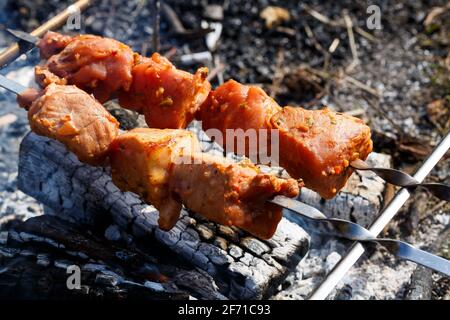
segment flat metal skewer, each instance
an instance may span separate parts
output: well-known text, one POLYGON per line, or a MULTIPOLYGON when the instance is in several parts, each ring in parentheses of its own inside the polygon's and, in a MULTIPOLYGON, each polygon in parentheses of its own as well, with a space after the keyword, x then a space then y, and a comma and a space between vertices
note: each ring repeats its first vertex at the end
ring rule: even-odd
POLYGON ((0 87, 2 87, 7 90, 18 95, 20 94, 27 89, 26 87, 14 81, 9 79, 2 75, 0 75, 0 87))
POLYGON ((295 213, 296 215, 288 217, 316 233, 326 234, 336 237, 357 241, 364 244, 369 243, 378 243, 387 249, 390 253, 399 258, 414 262, 444 274, 450 277, 450 261, 417 248, 405 242, 395 239, 377 238, 367 229, 355 223, 341 219, 329 218, 315 208, 293 199, 282 196, 276 196, 268 202, 276 204, 295 213))
MULTIPOLYGON (((91 0, 79 0, 37 28, 30 33, 31 36, 40 37, 44 35, 48 31, 59 27, 64 24, 71 15, 78 10, 81 12, 93 1, 91 0)), ((0 68, 4 67, 4 66, 18 58, 22 54, 24 49, 20 47, 20 43, 15 43, 2 52, 0 54, 0 68)))
MULTIPOLYGON (((316 288, 309 298, 311 300, 324 300, 341 280, 350 269, 358 260, 364 252, 364 248, 362 244, 355 242, 347 253, 335 266, 320 285, 316 288)), ((406 202, 410 195, 409 191, 406 188, 402 188, 391 201, 385 209, 381 213, 368 229, 375 237, 385 228, 405 202, 406 202)), ((450 133, 449 131, 439 144, 435 148, 431 154, 413 176, 420 184, 429 173, 450 148, 450 133)))
POLYGON ((419 187, 425 188, 441 200, 450 201, 450 186, 440 183, 421 183, 408 174, 404 172, 395 169, 387 168, 371 167, 365 162, 359 159, 351 162, 350 166, 358 170, 368 170, 373 172, 387 182, 397 186, 404 187, 411 191, 419 187))

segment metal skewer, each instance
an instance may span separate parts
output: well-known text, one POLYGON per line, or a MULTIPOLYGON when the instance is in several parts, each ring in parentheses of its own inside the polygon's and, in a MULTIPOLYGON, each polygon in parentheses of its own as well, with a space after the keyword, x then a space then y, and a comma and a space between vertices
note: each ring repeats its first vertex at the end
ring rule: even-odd
MULTIPOLYGON (((389 239, 378 239, 368 230, 359 225, 352 222, 340 219, 329 219, 321 212, 317 209, 313 207, 295 200, 282 196, 277 196, 268 201, 292 211, 307 219, 306 223, 309 227, 312 230, 330 235, 360 242, 375 242, 381 244, 397 257, 415 262, 450 276, 450 262, 444 259, 421 250, 401 241, 389 239)), ((16 94, 23 92, 27 88, 1 75, 0 76, 0 86, 16 94)))
POLYGON ((399 240, 382 238, 377 238, 367 229, 355 223, 341 219, 329 218, 315 208, 293 199, 282 196, 277 196, 268 201, 296 213, 295 216, 288 217, 310 230, 316 232, 359 242, 364 244, 369 243, 378 243, 387 249, 390 253, 399 258, 414 262, 444 274, 450 277, 450 261, 417 248, 405 242, 399 240))
POLYGON ((440 183, 421 183, 414 178, 408 174, 398 170, 389 168, 385 168, 371 167, 365 162, 359 159, 351 162, 350 166, 358 170, 367 170, 371 171, 375 173, 380 177, 387 182, 397 186, 405 187, 411 191, 419 187, 425 188, 441 200, 450 201, 450 186, 440 183))
MULTIPOLYGON (((450 201, 450 186, 440 183, 420 183, 408 174, 398 170, 389 168, 370 167, 365 161, 358 159, 350 162, 351 167, 358 170, 368 170, 373 172, 387 182, 397 186, 404 187, 411 191, 419 187, 425 188, 441 200, 450 201)), ((21 31, 8 29, 11 34, 28 45, 36 45, 40 38, 21 31)))
MULTIPOLYGON (((44 35, 48 30, 55 29, 59 27, 64 24, 67 20, 76 10, 83 11, 93 0, 79 0, 37 28, 30 33, 31 36, 40 37, 44 35)), ((20 48, 20 43, 15 43, 2 52, 0 54, 0 68, 4 67, 4 66, 13 61, 17 58, 22 54, 27 51, 25 47, 20 48)))
MULTIPOLYGON (((321 300, 325 299, 350 269, 358 260, 364 252, 364 246, 360 243, 355 243, 347 253, 335 266, 325 279, 314 291, 309 298, 312 300, 321 300)), ((387 225, 410 196, 409 192, 406 188, 402 188, 391 201, 388 206, 384 209, 378 217, 372 224, 368 230, 375 236, 379 234, 387 225)), ((429 173, 450 148, 450 132, 448 132, 441 142, 437 145, 433 151, 423 164, 413 176, 418 182, 422 182, 429 173)))

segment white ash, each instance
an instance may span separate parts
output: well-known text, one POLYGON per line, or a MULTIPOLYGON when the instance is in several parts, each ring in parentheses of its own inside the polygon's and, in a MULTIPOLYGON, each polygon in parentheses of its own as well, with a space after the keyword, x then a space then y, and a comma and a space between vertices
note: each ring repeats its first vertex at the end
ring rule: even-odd
MULTIPOLYGON (((26 111, 18 107, 14 95, 0 88, 0 117, 8 115, 13 115, 15 120, 7 123, 0 127, 0 229, 7 224, 16 220, 25 220, 29 218, 43 213, 43 209, 42 205, 32 198, 26 195, 18 189, 16 184, 18 156, 20 142, 24 136, 29 130, 27 115, 26 111)), ((15 65, 20 65, 24 63, 24 57, 20 57, 18 61, 7 67, 6 70, 13 70, 6 73, 7 77, 25 86, 34 86, 34 68, 29 65, 18 68, 14 70, 15 65)))

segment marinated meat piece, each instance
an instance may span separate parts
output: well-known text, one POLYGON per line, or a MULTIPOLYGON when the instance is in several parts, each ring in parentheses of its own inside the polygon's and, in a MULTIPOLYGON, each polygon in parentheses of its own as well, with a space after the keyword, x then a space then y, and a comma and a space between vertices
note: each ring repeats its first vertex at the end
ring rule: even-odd
POLYGON ((61 142, 70 150, 76 154, 80 161, 86 162, 92 164, 102 164, 108 152, 110 144, 118 134, 119 122, 110 114, 105 110, 103 106, 90 95, 74 86, 62 86, 54 84, 50 84, 44 91, 42 95, 33 102, 28 112, 28 116, 31 129, 38 134, 52 138, 61 142))
POLYGON ((73 37, 67 35, 63 35, 49 30, 39 42, 38 45, 40 52, 41 58, 46 59, 50 58, 53 55, 63 50, 73 39, 73 37))
POLYGON ((266 203, 266 200, 276 195, 297 196, 299 192, 299 185, 294 179, 284 180, 268 174, 259 173, 258 169, 250 163, 234 163, 225 158, 201 153, 198 142, 193 134, 184 130, 135 129, 119 136, 112 144, 110 154, 113 181, 121 190, 135 192, 145 201, 154 205, 160 211, 159 226, 164 230, 169 230, 175 225, 180 213, 182 203, 188 208, 215 222, 240 227, 261 238, 270 238, 275 231, 282 214, 278 206, 266 203))
POLYGON ((22 94, 17 95, 17 101, 20 107, 25 109, 28 110, 32 103, 37 99, 43 94, 42 90, 40 90, 33 88, 28 88, 21 93, 22 94))
POLYGON ((180 199, 186 207, 217 223, 241 228, 262 239, 268 239, 273 235, 282 216, 282 208, 265 201, 277 195, 282 195, 293 198, 299 194, 299 186, 296 180, 290 179, 281 179, 269 174, 260 173, 257 167, 250 163, 232 163, 225 158, 203 154, 204 155, 196 155, 198 163, 174 164, 170 180, 170 188, 180 199))
POLYGON ((154 205, 160 211, 159 225, 164 231, 172 228, 178 219, 182 205, 178 200, 174 199, 169 187, 170 170, 174 162, 179 162, 180 156, 186 156, 199 151, 198 141, 191 132, 183 130, 166 130, 138 128, 120 135, 111 145, 110 158, 113 182, 122 190, 136 193, 145 201, 154 205))
POLYGON ((370 129, 362 120, 344 114, 333 112, 326 108, 321 110, 306 110, 301 108, 286 107, 271 118, 272 127, 279 129, 280 145, 280 163, 293 178, 303 178, 306 187, 313 189, 325 198, 332 198, 342 188, 353 171, 348 165, 352 160, 359 159, 365 160, 372 149, 372 145, 370 129))
MULTIPOLYGON (((91 35, 80 35, 75 37, 66 45, 62 51, 51 56, 43 67, 37 72, 40 77, 37 81, 44 85, 56 81, 59 83, 58 77, 64 79, 67 83, 76 85, 80 88, 94 94, 94 95, 101 103, 111 98, 112 94, 121 89, 128 90, 131 84, 132 80, 131 70, 134 63, 134 55, 132 50, 127 46, 115 40, 91 35), (50 71, 49 73, 43 72, 42 69, 50 71), (51 76, 53 73, 56 77, 51 76)), ((56 44, 61 35, 53 33, 43 38, 47 41, 41 41, 40 46, 41 52, 46 54, 54 51, 54 46, 50 39, 56 39, 56 44)))
POLYGON ((209 93, 211 86, 206 79, 208 72, 208 68, 200 68, 194 75, 176 68, 168 60, 157 53, 154 53, 151 58, 138 57, 132 71, 133 81, 130 90, 122 90, 119 96, 119 102, 123 107, 137 111, 144 114, 148 126, 154 128, 174 128, 172 129, 185 128, 193 119, 195 114, 206 99, 209 93))
MULTIPOLYGON (((213 129, 218 129, 221 133, 223 139, 214 139, 230 152, 233 151, 240 154, 244 154, 249 157, 256 160, 258 151, 259 142, 259 138, 267 137, 270 146, 270 131, 267 131, 267 135, 263 135, 259 129, 271 130, 271 126, 270 119, 273 114, 281 110, 280 106, 260 88, 241 84, 233 80, 229 80, 211 93, 206 103, 202 106, 199 118, 202 122, 202 127, 204 130, 213 129), (247 130, 252 130, 257 138, 252 146, 249 141, 243 141, 243 135, 247 130), (241 129, 245 132, 237 132, 231 129, 241 129), (231 137, 235 141, 228 141, 231 137), (226 133, 229 128, 229 134, 226 133), (230 133, 236 133, 231 136, 230 133)), ((248 136, 251 136, 250 131, 248 131, 248 136)))
POLYGON ((51 72, 45 67, 40 66, 36 66, 35 69, 35 79, 37 83, 38 83, 40 87, 44 88, 50 84, 66 85, 67 83, 67 79, 61 78, 51 72))

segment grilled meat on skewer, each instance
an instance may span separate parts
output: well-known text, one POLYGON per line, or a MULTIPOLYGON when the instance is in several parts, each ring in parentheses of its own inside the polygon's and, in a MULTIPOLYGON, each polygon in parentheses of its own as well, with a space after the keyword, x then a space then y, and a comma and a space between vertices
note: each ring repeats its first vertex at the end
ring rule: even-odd
POLYGON ((121 190, 135 192, 146 202, 152 204, 160 211, 159 226, 165 230, 170 230, 178 220, 182 204, 209 219, 222 224, 240 227, 261 238, 270 238, 275 231, 281 216, 281 208, 265 201, 277 195, 298 196, 299 186, 295 180, 280 179, 268 174, 259 173, 258 168, 249 162, 237 164, 223 157, 203 154, 193 133, 179 129, 135 129, 118 136, 118 122, 90 95, 74 86, 65 86, 50 84, 44 91, 26 90, 18 98, 22 105, 29 108, 29 120, 32 130, 39 134, 58 140, 77 155, 80 160, 91 164, 102 164, 108 155, 111 164, 113 181, 121 190))
POLYGON ((80 161, 95 165, 102 164, 108 154, 108 150, 111 143, 117 136, 119 132, 119 123, 103 106, 90 95, 74 86, 63 86, 55 84, 50 84, 41 92, 31 89, 18 96, 19 104, 28 108, 28 117, 31 129, 38 134, 52 138, 61 142, 70 150, 77 155, 80 161))
MULTIPOLYGON (((372 149, 372 142, 370 138, 370 128, 359 119, 325 109, 312 111, 301 108, 279 107, 274 100, 265 94, 260 88, 243 85, 233 80, 229 80, 212 92, 200 115, 204 129, 218 128, 224 137, 222 145, 226 149, 227 141, 226 129, 279 129, 279 163, 293 178, 302 178, 306 187, 316 190, 323 198, 332 198, 345 184, 352 171, 348 163, 357 158, 365 160, 372 149)), ((250 150, 247 143, 246 155, 250 156, 260 150, 250 150)), ((234 142, 236 152, 237 141, 234 142)))
POLYGON ((201 68, 193 75, 187 72, 177 69, 165 58, 156 53, 151 58, 143 57, 132 52, 130 48, 116 40, 90 35, 81 35, 74 37, 70 41, 57 33, 52 32, 46 34, 39 44, 41 57, 49 60, 44 65, 36 67, 36 78, 39 84, 44 87, 50 83, 73 84, 93 94, 101 103, 109 99, 115 94, 119 94, 120 103, 123 107, 143 113, 149 126, 156 128, 185 128, 193 119, 200 106, 208 96, 211 86, 206 79, 208 68, 201 68), (49 57, 52 52, 58 52, 49 57))
POLYGON ((39 84, 44 87, 50 83, 56 83, 61 84, 65 83, 77 85, 80 88, 94 94, 97 100, 104 102, 111 98, 112 95, 121 89, 129 90, 132 80, 132 68, 134 64, 134 53, 129 47, 115 40, 91 35, 81 35, 66 39, 56 33, 47 33, 39 43, 40 52, 42 56, 48 59, 44 66, 40 66, 36 68, 36 78, 39 84), (59 50, 59 52, 49 57, 46 55, 59 50))
POLYGON ((206 79, 208 72, 208 68, 201 68, 193 75, 187 72, 175 68, 171 62, 157 53, 154 53, 151 58, 141 57, 137 57, 138 60, 132 70, 133 81, 129 90, 121 90, 119 96, 120 105, 126 108, 134 110, 144 114, 148 127, 165 129, 163 128, 184 129, 194 118, 195 113, 199 111, 200 107, 207 97, 211 88, 210 84, 206 79))
MULTIPOLYGON (((132 69, 132 79, 130 87, 122 86, 119 91, 120 101, 123 106, 145 114, 146 120, 150 127, 163 128, 185 128, 197 111, 197 118, 203 122, 203 129, 218 129, 223 136, 222 146, 227 149, 227 138, 226 129, 255 129, 258 138, 260 129, 278 129, 280 134, 280 163, 292 177, 303 179, 306 185, 320 194, 323 198, 332 198, 345 184, 352 171, 348 163, 355 159, 365 160, 372 149, 370 130, 361 120, 327 110, 309 111, 299 108, 282 108, 260 88, 244 85, 231 80, 210 92, 205 101, 211 86, 205 78, 205 71, 200 68, 194 76, 178 70, 166 59, 155 53, 150 59, 135 54, 134 65, 132 69)), ((78 36, 59 53, 51 57, 46 65, 52 60, 59 60, 65 51, 74 51, 76 46, 87 48, 86 41, 96 41, 90 36, 78 36)), ((243 150, 235 150, 239 145, 235 140, 231 151, 245 154, 253 159, 259 159, 253 155, 260 155, 267 150, 250 150, 248 143, 243 150)), ((73 62, 60 65, 68 70, 69 77, 62 78, 71 84, 80 80, 76 77, 71 77, 70 69, 73 62)), ((38 69, 38 73, 45 74, 48 81, 59 81, 52 78, 51 69, 38 69)), ((91 59, 80 59, 88 70, 96 69, 91 59)), ((48 52, 46 42, 41 42, 41 51, 48 52)), ((94 95, 105 96, 99 90, 92 90, 94 95)), ((102 84, 103 79, 97 77, 97 85, 102 84)), ((271 146, 270 134, 268 134, 267 146, 271 146)), ((106 43, 114 40, 103 38, 106 43)), ((97 43, 97 51, 102 44, 97 43)))
POLYGON ((213 221, 226 225, 233 225, 248 231, 258 237, 266 239, 272 236, 282 215, 280 207, 265 201, 276 195, 297 196, 299 192, 298 182, 293 179, 281 179, 269 174, 260 173, 257 167, 250 163, 235 163, 223 157, 204 154, 199 151, 198 142, 192 133, 183 130, 165 129, 134 129, 118 137, 112 144, 110 154, 113 180, 122 190, 134 192, 153 204, 160 211, 159 224, 163 230, 170 230, 178 219, 182 204, 205 217, 213 221))

